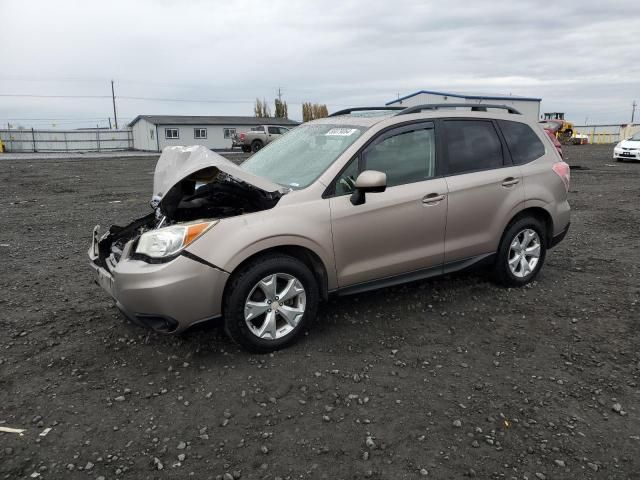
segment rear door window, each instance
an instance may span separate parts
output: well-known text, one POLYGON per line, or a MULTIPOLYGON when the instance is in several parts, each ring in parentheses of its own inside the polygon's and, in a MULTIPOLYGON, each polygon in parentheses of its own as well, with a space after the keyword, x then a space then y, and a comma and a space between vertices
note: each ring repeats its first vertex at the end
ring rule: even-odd
POLYGON ((504 165, 504 160, 501 141, 492 122, 488 120, 445 120, 443 124, 445 135, 445 149, 447 153, 448 167, 448 174, 453 175, 476 171, 499 168, 504 165))
POLYGON ((499 120, 498 124, 504 136, 514 164, 525 164, 543 156, 545 152, 545 147, 530 126, 526 124, 512 121, 503 120, 499 120))

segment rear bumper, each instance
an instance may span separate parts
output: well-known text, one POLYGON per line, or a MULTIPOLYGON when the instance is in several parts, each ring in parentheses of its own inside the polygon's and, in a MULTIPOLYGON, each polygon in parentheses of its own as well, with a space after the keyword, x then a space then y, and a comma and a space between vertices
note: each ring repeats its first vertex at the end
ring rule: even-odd
POLYGON ((96 282, 114 298, 118 307, 129 320, 136 324, 164 333, 180 333, 192 325, 221 316, 223 291, 229 276, 227 272, 193 260, 182 255, 164 264, 150 264, 143 261, 123 257, 111 272, 97 263, 95 255, 90 249, 89 255, 96 282))
POLYGON ((568 223, 565 228, 564 230, 557 234, 552 238, 548 247, 550 249, 554 247, 563 240, 566 236, 568 232, 570 227, 570 223, 568 223))

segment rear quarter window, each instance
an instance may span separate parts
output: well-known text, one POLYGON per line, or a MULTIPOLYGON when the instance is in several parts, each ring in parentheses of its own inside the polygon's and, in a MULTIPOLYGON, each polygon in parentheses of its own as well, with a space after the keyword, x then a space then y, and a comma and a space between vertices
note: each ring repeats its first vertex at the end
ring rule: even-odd
POLYGON ((539 138, 529 125, 522 123, 504 120, 499 120, 498 124, 504 136, 514 164, 524 164, 537 159, 544 155, 545 151, 545 147, 539 138))

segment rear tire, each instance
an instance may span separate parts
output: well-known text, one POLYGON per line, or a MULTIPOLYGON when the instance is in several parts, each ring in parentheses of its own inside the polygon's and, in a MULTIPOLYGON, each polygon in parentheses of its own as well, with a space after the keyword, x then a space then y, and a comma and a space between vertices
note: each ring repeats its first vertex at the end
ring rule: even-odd
POLYGON ((316 317, 319 300, 319 289, 314 275, 305 264, 296 258, 285 255, 270 255, 253 260, 233 275, 227 288, 224 305, 225 330, 229 337, 245 349, 257 353, 267 353, 289 346, 307 329, 316 317))
POLYGON ((251 150, 254 154, 255 153, 258 151, 262 148, 263 148, 263 144, 260 140, 256 140, 252 142, 251 146, 251 150))
POLYGON ((535 217, 523 217, 511 223, 507 228, 500 243, 494 268, 494 277, 497 282, 503 285, 513 287, 522 287, 535 279, 543 266, 546 255, 547 243, 546 229, 543 223, 535 217))

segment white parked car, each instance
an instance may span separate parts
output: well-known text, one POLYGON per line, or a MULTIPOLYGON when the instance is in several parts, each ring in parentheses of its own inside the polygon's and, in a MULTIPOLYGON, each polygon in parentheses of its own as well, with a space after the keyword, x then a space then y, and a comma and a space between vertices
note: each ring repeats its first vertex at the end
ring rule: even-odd
POLYGON ((617 161, 630 160, 640 160, 640 131, 628 139, 622 141, 617 144, 614 148, 613 158, 617 161))

